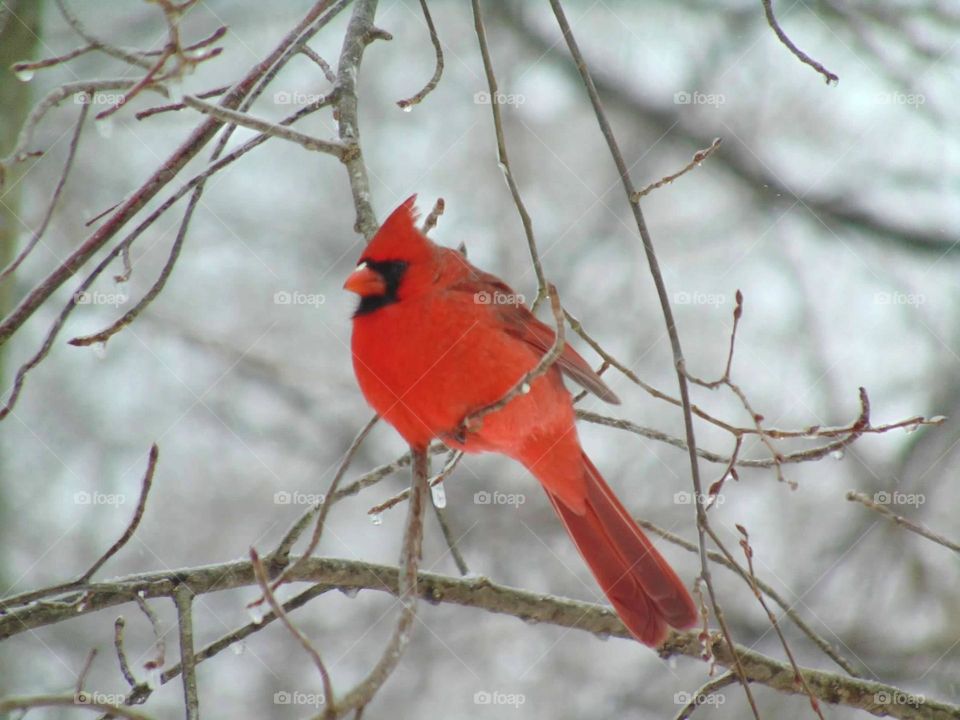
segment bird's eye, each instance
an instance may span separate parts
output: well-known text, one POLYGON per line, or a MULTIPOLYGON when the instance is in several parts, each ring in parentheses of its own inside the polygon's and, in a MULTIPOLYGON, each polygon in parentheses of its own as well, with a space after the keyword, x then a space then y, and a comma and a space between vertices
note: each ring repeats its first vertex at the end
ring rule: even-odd
POLYGON ((357 270, 367 269, 368 265, 367 261, 359 261, 356 267, 357 270))

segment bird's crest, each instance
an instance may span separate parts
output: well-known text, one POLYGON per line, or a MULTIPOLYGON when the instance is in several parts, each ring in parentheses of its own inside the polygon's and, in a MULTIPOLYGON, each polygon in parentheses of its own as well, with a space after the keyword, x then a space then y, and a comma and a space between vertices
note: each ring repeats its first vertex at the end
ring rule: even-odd
POLYGON ((434 244, 420 232, 416 225, 419 214, 415 206, 416 195, 412 195, 392 212, 371 240, 363 253, 362 260, 384 261, 401 260, 412 262, 426 255, 433 254, 434 244))

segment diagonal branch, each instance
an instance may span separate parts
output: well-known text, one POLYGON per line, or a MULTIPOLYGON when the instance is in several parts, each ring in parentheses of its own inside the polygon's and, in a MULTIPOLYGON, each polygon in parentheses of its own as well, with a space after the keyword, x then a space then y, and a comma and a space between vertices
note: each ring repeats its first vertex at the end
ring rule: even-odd
MULTIPOLYGON (((550 0, 551 6, 572 57, 584 83, 602 133, 608 145, 639 231, 652 277, 656 288, 670 341, 679 388, 695 497, 704 498, 697 457, 695 437, 688 384, 684 371, 684 358, 669 299, 653 243, 639 203, 631 201, 636 191, 587 66, 578 46, 559 0, 550 0)), ((759 719, 759 713, 747 679, 734 650, 734 642, 725 622, 712 582, 706 551, 705 534, 708 523, 704 504, 697 501, 694 505, 696 511, 701 574, 708 592, 715 616, 722 630, 726 644, 733 654, 738 675, 754 716, 759 719)))

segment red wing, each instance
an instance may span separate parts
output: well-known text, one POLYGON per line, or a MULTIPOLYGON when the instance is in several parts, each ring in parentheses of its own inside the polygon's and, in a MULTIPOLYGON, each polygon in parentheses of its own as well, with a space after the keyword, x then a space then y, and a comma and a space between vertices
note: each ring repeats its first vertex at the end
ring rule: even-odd
MULTIPOLYGON (((529 344, 543 354, 553 346, 555 331, 535 317, 523 303, 522 298, 497 277, 473 268, 473 277, 463 280, 452 286, 451 290, 471 293, 483 304, 488 304, 507 333, 529 344)), ((608 403, 620 404, 619 398, 571 345, 567 342, 555 364, 562 372, 575 382, 608 403)))

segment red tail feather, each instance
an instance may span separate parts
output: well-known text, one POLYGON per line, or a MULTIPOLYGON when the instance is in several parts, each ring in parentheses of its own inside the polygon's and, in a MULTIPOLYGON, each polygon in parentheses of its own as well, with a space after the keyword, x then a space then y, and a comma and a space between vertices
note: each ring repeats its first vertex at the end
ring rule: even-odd
POLYGON ((604 592, 631 633, 645 645, 656 646, 666 637, 668 625, 682 630, 696 624, 698 617, 697 609, 683 583, 633 520, 585 454, 583 458, 587 487, 586 512, 579 516, 548 492, 550 499, 567 530, 604 592))

